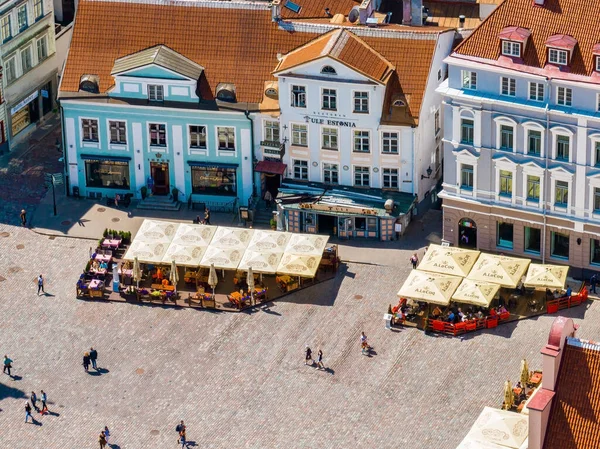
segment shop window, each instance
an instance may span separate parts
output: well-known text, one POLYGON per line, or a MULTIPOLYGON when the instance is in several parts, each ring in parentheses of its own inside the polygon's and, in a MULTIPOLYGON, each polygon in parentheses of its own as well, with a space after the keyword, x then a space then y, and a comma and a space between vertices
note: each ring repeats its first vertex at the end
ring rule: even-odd
POLYGON ((369 167, 354 167, 354 186, 361 187, 369 187, 370 183, 370 173, 369 167))
POLYGON ((571 88, 561 87, 557 87, 557 104, 560 105, 567 106, 571 106, 572 104, 572 90, 571 88))
POLYGON ((399 134, 396 132, 382 132, 382 152, 388 154, 398 154, 399 142, 399 134))
POLYGON ((206 131, 206 127, 204 126, 193 125, 189 125, 190 148, 201 149, 207 149, 206 131))
POLYGON ((383 188, 388 189, 398 189, 399 184, 399 180, 398 169, 394 168, 383 168, 383 188))
POLYGON ((237 192, 236 175, 236 169, 217 166, 205 167, 191 166, 192 180, 192 193, 197 194, 215 195, 236 196, 237 192))
POLYGON ((16 72, 16 61, 15 57, 13 57, 5 61, 4 72, 7 83, 8 84, 9 84, 14 81, 17 77, 16 72))
POLYGON ((271 142, 280 142, 280 131, 279 122, 275 121, 264 121, 264 140, 271 142))
POLYGON ((542 83, 538 83, 532 82, 530 83, 529 84, 529 100, 536 101, 540 102, 544 100, 544 84, 542 83))
POLYGON ((591 250, 590 259, 590 263, 596 265, 600 265, 600 240, 596 239, 590 239, 591 250))
POLYGON ((355 223, 355 230, 360 231, 366 231, 366 218, 364 217, 355 217, 354 221, 355 223))
POLYGON ((81 124, 82 122, 82 140, 85 142, 99 142, 98 135, 98 121, 95 119, 82 119, 81 124))
POLYGON ((474 120, 462 118, 461 121, 461 143, 466 144, 472 145, 474 141, 474 120))
POLYGON ((354 130, 354 152, 360 152, 367 153, 369 152, 370 138, 370 132, 366 131, 354 130))
POLYGON ((147 86, 148 90, 148 100, 151 101, 161 102, 164 101, 164 95, 163 86, 161 85, 150 85, 150 84, 147 86))
POLYGON ((294 160, 293 163, 293 169, 294 179, 301 180, 308 180, 308 161, 302 160, 294 160))
POLYGON ((292 89, 291 94, 291 106, 298 108, 306 108, 306 87, 304 86, 293 85, 291 89, 292 89))
POLYGON ((32 49, 31 45, 29 45, 20 52, 22 68, 23 73, 25 73, 29 71, 33 67, 32 54, 32 49))
POLYGON ((564 181, 555 181, 555 206, 564 207, 565 209, 568 205, 568 182, 564 181))
POLYGON ((4 43, 12 37, 11 28, 11 24, 10 15, 6 14, 0 21, 1 32, 2 40, 4 43))
POLYGON ((461 188, 464 189, 472 190, 474 185, 473 170, 473 165, 462 164, 461 169, 461 188))
POLYGON ((337 128, 333 128, 324 127, 322 130, 322 148, 330 150, 338 150, 338 132, 337 128))
POLYGON ((329 110, 333 111, 337 110, 337 97, 336 99, 337 94, 335 89, 322 89, 322 110, 329 110))
POLYGON ((515 96, 516 94, 516 80, 513 78, 505 77, 501 77, 501 94, 505 96, 515 96))
POLYGON ((126 134, 126 123, 123 121, 109 121, 110 137, 110 144, 119 144, 124 145, 127 143, 126 134))
POLYGON ((166 146, 166 126, 163 124, 149 124, 150 144, 152 146, 166 146))
POLYGON ((111 161, 85 160, 86 178, 86 187, 101 188, 124 189, 129 190, 130 182, 129 162, 111 161))
POLYGON ((37 40, 36 42, 37 52, 38 64, 47 58, 48 54, 47 45, 47 36, 43 36, 43 37, 37 40))
POLYGON ((514 128, 509 125, 501 125, 500 130, 500 148, 504 150, 508 150, 513 151, 513 146, 514 128))
POLYGON ((551 232, 551 255, 556 258, 569 259, 569 236, 555 232, 551 232))
POLYGON ((235 151, 235 129, 232 127, 217 127, 218 140, 219 150, 230 151, 235 151))
POLYGON ((600 188, 594 188, 594 197, 593 202, 594 206, 593 212, 599 214, 600 214, 600 188))
POLYGON ((306 212, 304 215, 304 222, 305 226, 314 226, 316 222, 316 214, 306 212))
POLYGON ((541 152, 541 131, 528 130, 528 147, 527 151, 529 155, 540 156, 541 152))
POLYGON ((508 223, 497 222, 497 247, 509 249, 513 250, 513 225, 508 223))
POLYGON ((333 184, 339 184, 339 168, 338 164, 324 163, 323 166, 323 179, 324 183, 333 184))
POLYGON ((369 113, 369 99, 368 101, 369 96, 368 92, 354 92, 354 113, 369 113))
POLYGON ((307 146, 308 129, 307 125, 299 124, 292 124, 292 145, 301 146, 307 146))
POLYGON ((28 24, 27 15, 27 5, 24 5, 19 8, 18 7, 17 13, 19 32, 20 32, 27 28, 28 24))
POLYGON ((367 218, 367 231, 373 231, 371 232, 377 231, 377 219, 375 218, 367 218))
POLYGON ((34 0, 34 16, 36 20, 37 20, 43 16, 43 0, 34 0))
POLYGON ((540 178, 541 177, 537 176, 527 175, 527 201, 532 201, 539 202, 540 196, 540 178))
POLYGON ((556 159, 558 160, 569 161, 570 144, 570 140, 569 136, 561 135, 556 135, 556 159))
POLYGON ((505 170, 500 170, 499 177, 500 175, 499 191, 499 195, 511 197, 512 195, 512 172, 505 170))
POLYGON ((539 229, 528 227, 524 227, 524 249, 526 252, 530 252, 539 254, 541 250, 541 230, 539 229))

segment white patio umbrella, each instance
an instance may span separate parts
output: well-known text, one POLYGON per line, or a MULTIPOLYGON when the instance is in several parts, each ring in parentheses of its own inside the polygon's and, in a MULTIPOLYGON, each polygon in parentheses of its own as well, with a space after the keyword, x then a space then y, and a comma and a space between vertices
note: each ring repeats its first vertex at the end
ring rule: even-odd
POLYGON ((253 295, 255 287, 255 284, 253 275, 253 271, 252 267, 249 267, 248 272, 247 279, 248 289, 250 290, 251 302, 252 304, 253 302, 253 295))
POLYGON ((214 291, 218 282, 218 277, 215 269, 214 264, 211 264, 208 278, 208 282, 209 286, 213 289, 213 300, 214 298, 214 291))
POLYGON ((136 283, 137 288, 139 288, 139 283, 141 279, 141 272, 139 262, 137 257, 135 257, 133 261, 133 270, 132 268, 133 274, 133 280, 137 282, 136 283))
POLYGON ((177 289, 177 284, 179 280, 179 277, 175 260, 174 259, 171 263, 171 269, 169 277, 169 280, 175 288, 175 292, 177 289))

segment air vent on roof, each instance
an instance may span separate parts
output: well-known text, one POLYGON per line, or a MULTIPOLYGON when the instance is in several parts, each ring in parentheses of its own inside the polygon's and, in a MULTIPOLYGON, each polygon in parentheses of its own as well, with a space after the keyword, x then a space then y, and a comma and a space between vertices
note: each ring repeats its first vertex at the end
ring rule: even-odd
POLYGON ((284 5, 284 7, 290 10, 295 13, 299 13, 301 9, 301 6, 297 5, 297 4, 289 0, 287 0, 284 5))
POLYGON ((277 99, 278 97, 278 91, 276 88, 272 87, 265 89, 265 95, 270 98, 277 99))
POLYGON ((236 102, 236 89, 234 84, 228 83, 218 83, 216 91, 216 96, 217 100, 228 102, 236 102))
POLYGON ((348 18, 349 22, 354 23, 359 19, 360 15, 358 6, 354 6, 351 10, 348 15, 348 18))
POLYGON ((87 74, 80 77, 79 90, 82 91, 97 94, 99 93, 99 75, 93 75, 87 74))

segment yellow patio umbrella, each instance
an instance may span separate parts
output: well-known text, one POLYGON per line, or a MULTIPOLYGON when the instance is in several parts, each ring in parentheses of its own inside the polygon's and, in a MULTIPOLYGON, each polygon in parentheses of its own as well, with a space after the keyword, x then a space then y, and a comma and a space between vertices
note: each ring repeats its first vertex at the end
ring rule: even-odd
POLYGON ((559 289, 563 289, 565 285, 569 267, 565 266, 532 263, 529 267, 524 284, 528 287, 539 287, 559 289))
POLYGON ((462 279, 460 277, 442 274, 424 272, 417 270, 411 270, 410 274, 397 295, 400 297, 405 297, 430 303, 444 306, 448 305, 452 296, 460 284, 462 279))
POLYGON ((419 270, 443 274, 447 274, 465 277, 470 271, 473 266, 480 255, 480 251, 454 247, 443 247, 439 245, 431 244, 418 267, 419 270))
POLYGON ((514 404, 514 394, 512 386, 510 380, 507 380, 504 385, 504 400, 506 409, 508 410, 512 408, 514 404))
POLYGON ((475 281, 498 284, 504 287, 511 288, 516 288, 525 273, 531 260, 526 259, 511 257, 482 253, 473 267, 467 278, 475 281))
POLYGON ((212 288, 213 292, 212 293, 214 299, 214 291, 218 283, 218 277, 215 269, 214 264, 211 264, 209 272, 208 281, 209 286, 212 288))
POLYGON ((526 359, 522 359, 521 364, 520 380, 523 390, 526 392, 527 383, 529 382, 529 371, 528 364, 526 359))
POLYGON ((133 260, 133 266, 132 271, 133 279, 136 283, 137 288, 139 288, 139 283, 141 279, 141 271, 139 262, 137 257, 136 256, 133 260))
POLYGON ((479 282, 464 278, 459 286, 452 296, 453 301, 485 307, 489 307, 489 305, 494 298, 500 288, 498 284, 479 282))

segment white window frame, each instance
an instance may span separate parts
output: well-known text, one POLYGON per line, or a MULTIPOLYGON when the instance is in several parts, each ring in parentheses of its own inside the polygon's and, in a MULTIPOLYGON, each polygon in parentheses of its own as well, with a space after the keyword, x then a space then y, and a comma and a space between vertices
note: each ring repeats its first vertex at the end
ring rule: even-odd
POLYGON ((369 103, 370 99, 369 92, 367 91, 362 90, 360 91, 356 90, 355 92, 353 89, 353 113, 360 114, 368 114, 370 109, 370 105, 369 103), (357 98, 357 94, 366 94, 366 110, 362 110, 362 106, 364 105, 364 102, 365 98, 357 98), (356 108, 357 101, 358 99, 361 107, 360 110, 356 108))
POLYGON ((516 57, 520 57, 521 55, 521 43, 507 40, 503 40, 502 43, 502 54, 507 56, 516 57))
MULTIPOLYGON (((371 134, 370 130, 366 129, 352 129, 352 149, 353 153, 370 154, 371 152, 371 134), (361 150, 357 150, 356 141, 357 137, 356 134, 358 132, 363 133, 367 133, 366 140, 367 138, 367 144, 368 150, 366 151, 361 150)), ((360 137, 361 143, 360 147, 362 148, 364 143, 365 136, 361 135, 360 137)))
POLYGON ((478 157, 465 150, 461 151, 453 152, 456 156, 457 189, 461 196, 467 196, 476 197, 478 185, 477 179, 478 169, 478 157), (462 183, 462 165, 471 165, 473 168, 473 185, 472 189, 464 189, 461 187, 462 183))
POLYGON ((321 110, 330 111, 337 111, 338 107, 337 96, 337 89, 328 87, 322 87, 321 90, 321 110), (328 107, 325 107, 326 100, 327 98, 327 103, 328 107), (324 92, 328 90, 328 93, 324 92), (333 107, 331 106, 333 102, 333 107))
POLYGON ((495 161, 495 194, 496 202, 501 203, 509 203, 514 205, 516 202, 516 189, 517 185, 516 180, 517 164, 505 158, 502 158, 495 161), (500 171, 507 171, 511 173, 511 194, 510 196, 500 193, 500 171))
POLYGON ((372 171, 370 166, 358 165, 353 165, 352 168, 352 186, 357 187, 369 188, 371 185, 371 171, 372 171), (356 182, 356 169, 359 168, 361 169, 366 168, 368 173, 361 173, 361 185, 357 185, 356 182), (368 182, 366 186, 363 183, 365 174, 368 176, 368 182))
MULTIPOLYGON (((217 154, 220 156, 228 156, 232 157, 237 155, 238 150, 237 137, 237 131, 235 126, 225 125, 215 125, 215 142, 217 154), (220 139, 219 130, 225 128, 233 130, 233 149, 220 149, 220 139)), ((231 141, 230 137, 227 137, 227 144, 231 141)))
POLYGON ((570 214, 571 212, 573 192, 573 179, 574 175, 560 167, 547 170, 550 172, 551 193, 550 204, 550 209, 555 212, 570 214), (558 181, 567 182, 568 188, 567 208, 555 205, 556 199, 556 182, 558 181))
POLYGON ((266 141, 280 142, 281 136, 281 131, 280 122, 276 120, 268 119, 263 119, 263 140, 266 141), (275 138, 274 133, 274 130, 277 129, 277 133, 279 136, 276 140, 275 138), (276 128, 273 126, 268 125, 277 124, 276 128), (271 136, 268 136, 270 132, 271 136))
POLYGON ((21 61, 21 66, 22 72, 23 74, 27 73, 35 67, 33 56, 32 46, 31 43, 20 50, 19 54, 21 61), (24 62, 23 55, 23 54, 28 53, 29 53, 30 61, 30 67, 26 69, 24 62))
POLYGON ((508 150, 501 148, 501 126, 508 126, 512 127, 513 131, 513 135, 512 144, 513 145, 512 152, 516 154, 517 142, 517 131, 518 123, 514 120, 508 117, 504 116, 500 116, 493 119, 496 125, 496 144, 495 148, 499 150, 506 151, 508 150))
MULTIPOLYGON (((527 155, 529 152, 529 131, 537 131, 541 133, 540 150, 540 157, 545 157, 545 143, 546 135, 544 126, 536 122, 529 121, 521 124, 524 130, 523 153, 527 155)), ((537 155, 531 155, 534 157, 538 157, 537 155)))
POLYGON ((0 19, 0 30, 2 37, 2 41, 5 42, 9 40, 13 37, 12 34, 12 26, 10 13, 9 13, 5 15, 0 19), (8 29, 8 35, 5 35, 5 20, 7 21, 8 29))
POLYGON ((533 82, 529 82, 528 85, 528 98, 530 101, 543 102, 545 97, 545 84, 543 83, 533 82), (531 89, 532 89, 533 86, 535 90, 535 94, 532 98, 531 92, 532 93, 531 89), (541 99, 540 96, 540 92, 541 94, 541 99))
MULTIPOLYGON (((569 153, 568 162, 572 163, 573 159, 574 147, 574 138, 573 140, 574 133, 567 128, 560 126, 556 126, 550 129, 552 136, 552 140, 551 157, 553 160, 557 160, 557 144, 558 136, 569 136, 569 153)), ((563 161, 562 159, 559 161, 563 161)), ((566 160, 563 162, 567 162, 566 160)))
POLYGON ((532 162, 521 165, 522 171, 523 180, 522 189, 522 203, 530 207, 536 208, 542 210, 544 205, 545 197, 545 172, 543 168, 539 166, 532 162), (528 176, 535 176, 540 178, 540 196, 539 201, 527 201, 528 189, 528 185, 527 180, 528 176))
MULTIPOLYGON (((381 185, 382 189, 397 191, 399 191, 401 186, 400 173, 400 169, 397 167, 382 167, 381 170, 381 185), (394 170, 396 171, 395 175, 397 178, 397 186, 395 187, 386 187, 385 184, 385 170, 394 170)), ((388 175, 391 176, 395 176, 392 174, 388 175)))
POLYGON ((515 97, 516 95, 516 79, 514 78, 502 76, 500 78, 500 95, 505 96, 515 97), (504 88, 504 84, 505 80, 507 84, 507 89, 505 93, 504 88))
POLYGON ((161 152, 168 153, 168 148, 169 144, 168 137, 168 130, 167 123, 165 122, 151 121, 147 121, 146 124, 147 140, 148 144, 149 152, 161 152), (164 125, 165 129, 165 144, 164 146, 151 143, 150 125, 164 125))
POLYGON ((461 85, 463 89, 476 90, 477 88, 477 72, 469 70, 461 70, 461 85))
POLYGON ((18 33, 22 32, 23 31, 29 27, 29 21, 27 9, 27 4, 25 3, 17 9, 17 21, 18 33), (25 9, 25 25, 22 27, 20 23, 20 13, 22 9, 25 9))
POLYGON ((455 147, 467 145, 472 146, 478 152, 480 151, 481 143, 481 112, 466 108, 460 108, 456 105, 453 109, 453 143, 455 147), (462 119, 473 120, 473 144, 463 144, 461 140, 462 138, 462 119))
POLYGON ((322 182, 328 184, 335 185, 339 185, 340 179, 340 166, 338 163, 334 162, 323 162, 322 165, 322 182), (326 180, 325 173, 327 170, 331 173, 335 172, 337 175, 337 182, 333 182, 329 181, 326 180), (336 168, 335 170, 331 170, 334 165, 336 168))
POLYGON ((307 85, 293 84, 290 87, 290 103, 291 107, 296 108, 306 109, 307 107, 307 85), (303 93, 299 93, 299 99, 302 94, 304 97, 304 104, 300 106, 301 102, 299 101, 298 100, 298 104, 296 104, 294 93, 294 87, 300 87, 304 89, 303 93))
POLYGON ((127 121, 122 119, 115 119, 107 118, 106 121, 107 137, 107 141, 109 145, 109 149, 121 150, 122 149, 127 149, 129 135, 128 137, 127 121), (121 122, 125 124, 125 143, 113 143, 111 140, 111 122, 121 122))
POLYGON ((600 133, 595 133, 588 136, 590 141, 590 149, 591 153, 590 162, 590 166, 595 167, 600 167, 600 158, 596 158, 596 144, 600 144, 600 133))
POLYGON ((196 123, 187 123, 187 132, 188 150, 189 154, 199 154, 208 155, 208 145, 209 141, 208 136, 208 126, 204 124, 196 123), (192 135, 191 128, 192 126, 199 127, 203 127, 205 134, 205 143, 204 147, 196 147, 192 146, 192 135))
POLYGON ((43 0, 33 0, 33 4, 34 18, 35 21, 39 20, 44 14, 44 4, 43 0), (39 5, 39 14, 37 10, 39 5))
POLYGON ((36 40, 36 55, 38 63, 38 64, 42 62, 48 58, 48 43, 47 34, 36 40), (43 43, 43 47, 45 50, 45 56, 42 58, 40 58, 40 43, 43 43))
POLYGON ((5 77, 7 85, 12 83, 13 82, 18 79, 17 63, 16 59, 16 55, 6 60, 4 68, 5 77), (14 77, 9 79, 9 72, 8 67, 11 61, 12 61, 12 65, 14 73, 14 77))
POLYGON ((380 131, 381 145, 381 154, 390 155, 398 155, 400 151, 400 135, 399 131, 387 130, 380 131), (397 141, 396 142, 396 151, 385 151, 386 145, 386 141, 389 141, 389 148, 391 149, 393 140, 397 141), (385 134, 394 135, 395 133, 395 138, 390 136, 391 137, 385 137, 385 134))
POLYGON ((98 117, 81 116, 79 119, 79 125, 80 145, 83 147, 96 148, 100 148, 100 121, 98 117), (96 121, 97 125, 97 141, 87 140, 84 139, 83 122, 85 120, 92 120, 96 121))
MULTIPOLYGON (((295 122, 290 122, 290 133, 291 137, 290 141, 290 145, 299 147, 304 148, 308 147, 309 137, 309 127, 307 123, 295 122), (306 144, 302 144, 301 134, 298 136, 300 137, 299 142, 301 143, 295 143, 294 140, 294 133, 297 131, 294 131, 294 126, 297 126, 304 127, 306 131, 305 130, 306 136, 306 144)), ((303 131, 298 131, 296 132, 300 133, 303 131)))
POLYGON ((561 106, 570 107, 572 106, 573 93, 571 87, 561 86, 557 86, 556 91, 556 104, 561 106), (561 91, 562 93, 562 103, 561 100, 561 91))
MULTIPOLYGON (((292 161, 291 167, 292 171, 292 179, 298 180, 309 181, 310 181, 310 169, 309 171, 310 164, 308 160, 304 159, 293 158, 292 161), (296 177, 296 172, 295 170, 296 166, 296 162, 306 162, 306 167, 302 166, 301 169, 304 168, 306 169, 306 179, 301 176, 300 178, 296 177)), ((302 174, 302 170, 300 173, 302 174)))
POLYGON ((148 101, 155 102, 164 102, 165 95, 164 94, 165 90, 163 85, 159 84, 148 84, 147 89, 148 101), (151 91, 154 90, 154 92, 151 91))
MULTIPOLYGON (((596 112, 600 112, 600 93, 596 93, 596 112)), ((597 60, 600 61, 600 57, 597 57, 597 60)))
POLYGON ((321 126, 320 128, 321 140, 320 144, 321 144, 321 150, 338 151, 339 149, 339 129, 334 126, 321 126), (334 130, 335 132, 334 134, 328 133, 326 134, 325 130, 334 130), (326 146, 325 141, 327 136, 329 141, 330 146, 326 146), (335 145, 331 145, 331 137, 334 137, 335 141, 335 145))
POLYGON ((588 217, 592 217, 596 219, 600 219, 600 213, 596 213, 594 210, 594 196, 596 188, 600 189, 600 175, 594 175, 588 177, 588 189, 589 194, 587 207, 588 217))
POLYGON ((567 65, 569 61, 569 51, 555 48, 549 48, 548 53, 548 61, 552 64, 563 65, 567 65), (564 62, 562 61, 564 57, 564 62))

